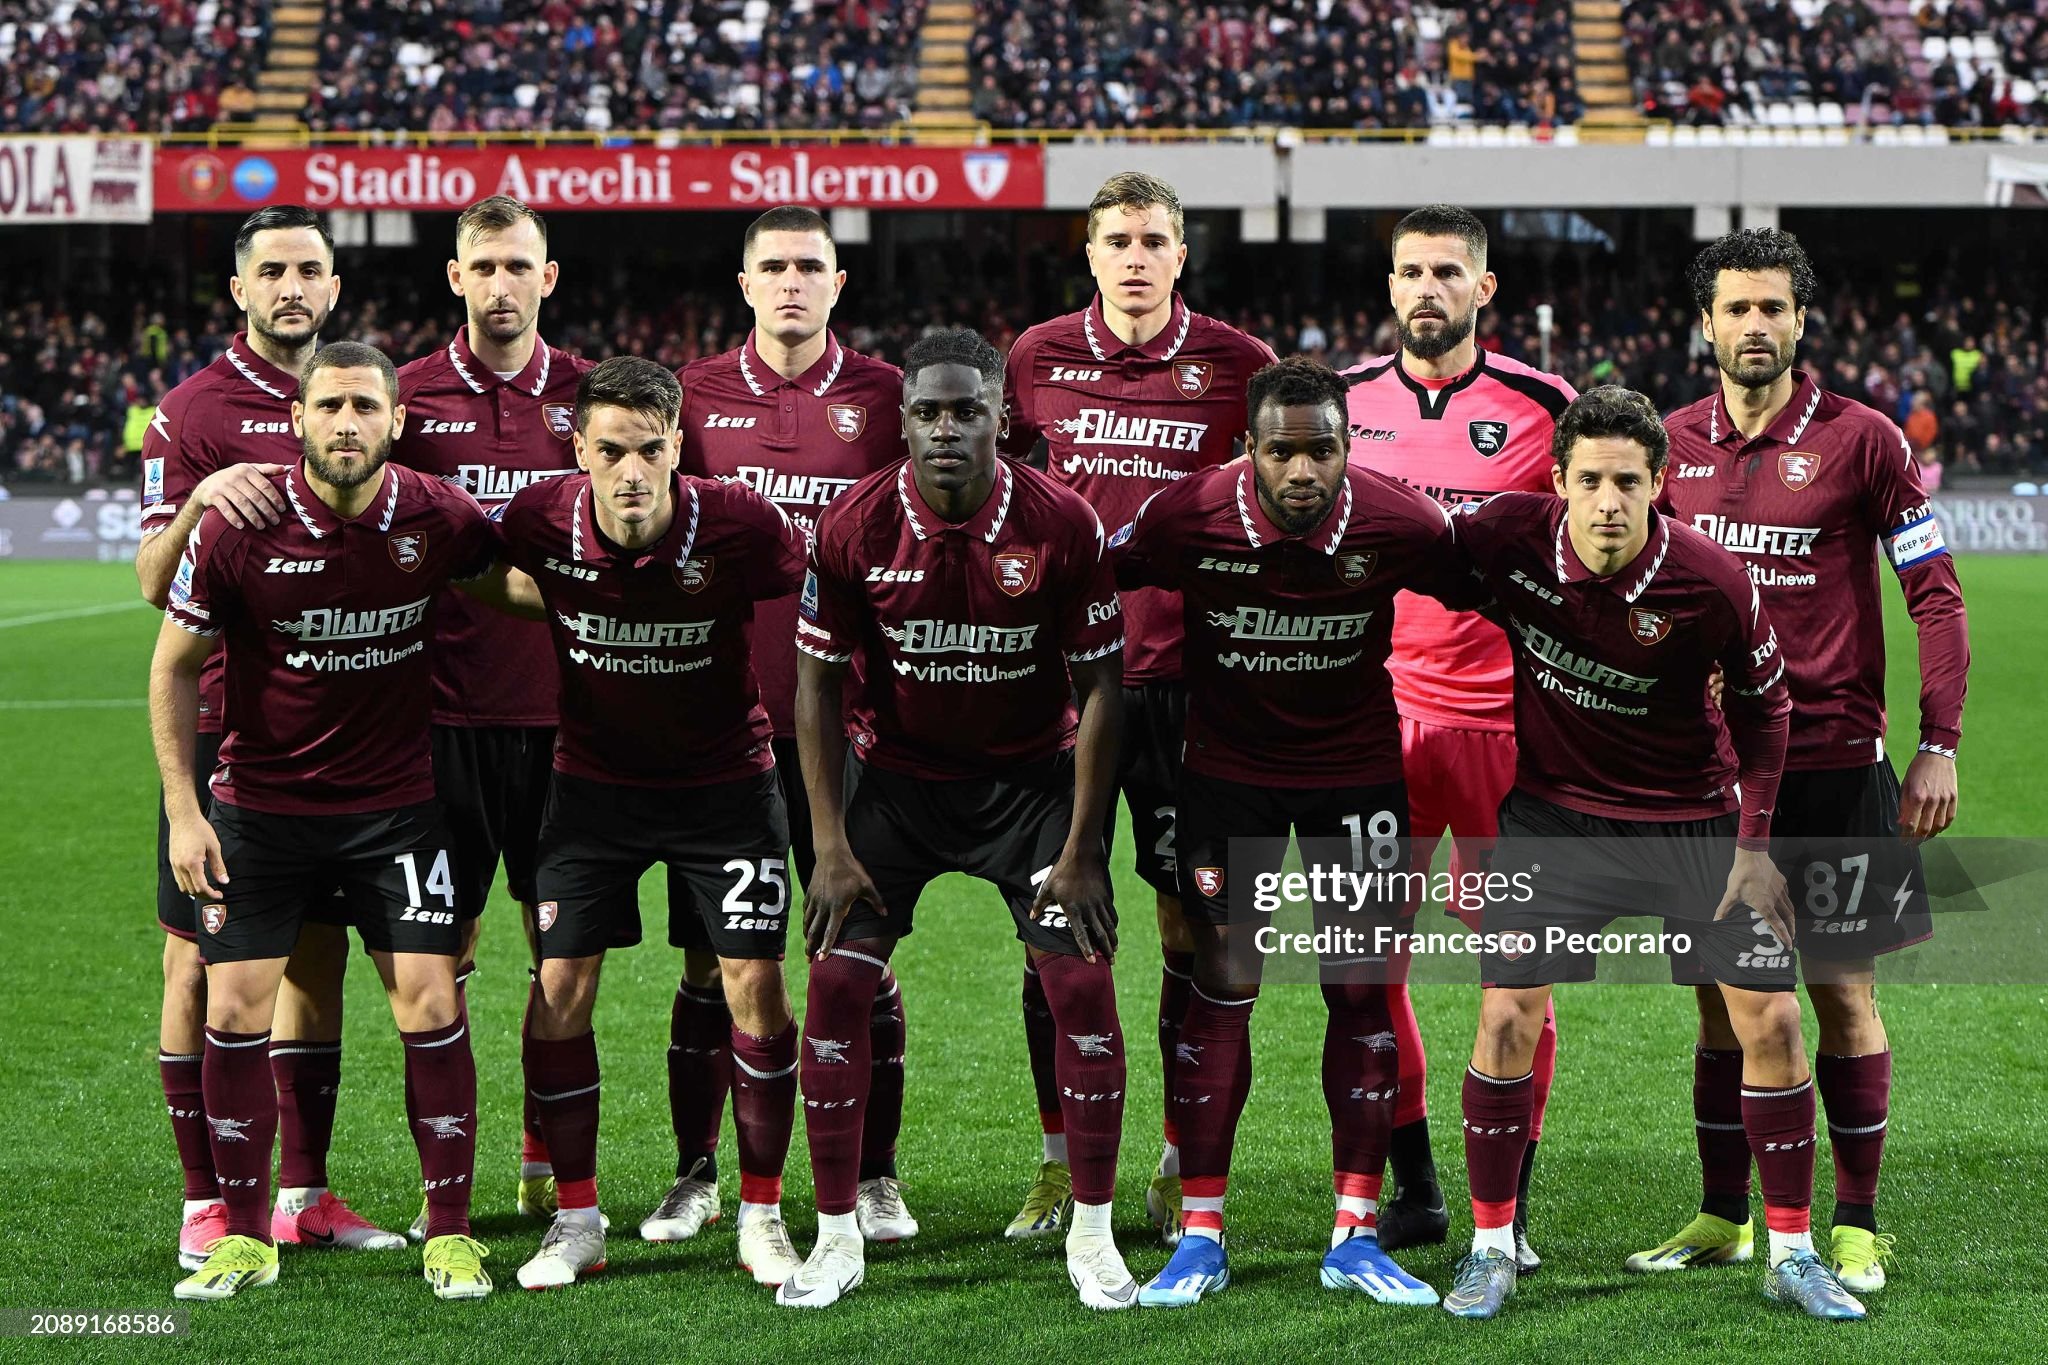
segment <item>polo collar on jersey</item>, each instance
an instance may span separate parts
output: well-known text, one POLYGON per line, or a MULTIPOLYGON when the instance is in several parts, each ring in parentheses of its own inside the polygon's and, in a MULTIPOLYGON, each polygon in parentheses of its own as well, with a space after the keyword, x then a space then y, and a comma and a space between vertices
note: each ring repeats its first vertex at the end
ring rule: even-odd
MULTIPOLYGON (((1809 372, 1796 368, 1791 371, 1796 382, 1790 400, 1758 439, 1769 439, 1788 445, 1797 443, 1815 415, 1824 392, 1809 372)), ((1710 401, 1708 441, 1717 446, 1728 439, 1747 442, 1725 408, 1725 394, 1718 386, 1710 401)))
POLYGON ((577 562, 622 562, 636 569, 654 562, 672 562, 677 568, 685 567, 693 550, 701 515, 701 505, 697 485, 674 472, 671 477, 671 495, 676 511, 669 528, 655 544, 641 551, 623 550, 609 552, 595 522, 592 487, 587 477, 576 497, 571 516, 572 559, 577 562))
POLYGON ((1318 526, 1308 533, 1298 534, 1286 532, 1273 521, 1257 494, 1254 472, 1248 463, 1240 472, 1236 482, 1235 495, 1239 518, 1251 546, 1255 548, 1288 540, 1298 540, 1327 555, 1334 555, 1345 533, 1354 505, 1354 491, 1348 471, 1340 489, 1335 508, 1318 526))
POLYGON ((249 384, 272 398, 289 401, 298 393, 298 379, 263 358, 248 341, 247 332, 243 331, 235 335, 225 354, 230 364, 249 384))
MULTIPOLYGON (((322 539, 351 523, 343 519, 314 492, 305 478, 304 463, 302 459, 287 471, 285 489, 288 499, 300 522, 314 539, 322 539)), ((402 482, 397 466, 387 462, 380 472, 381 483, 378 493, 358 520, 372 517, 378 530, 389 531, 395 518, 402 482)))
POLYGON ((819 359, 793 380, 785 380, 761 356, 755 343, 755 333, 750 330, 738 353, 738 365, 741 376, 755 397, 765 397, 772 388, 790 384, 802 389, 814 397, 823 398, 843 369, 847 352, 834 333, 826 331, 827 345, 819 359))
POLYGON ((1082 315, 1084 336, 1096 360, 1107 361, 1120 357, 1125 351, 1135 351, 1143 357, 1162 362, 1172 360, 1184 346, 1190 333, 1193 314, 1177 291, 1171 297, 1171 311, 1167 326, 1147 343, 1134 346, 1124 343, 1108 325, 1102 296, 1098 293, 1082 315))
POLYGON ((1404 364, 1404 353, 1396 351, 1393 363, 1399 381, 1416 396, 1422 419, 1440 420, 1447 411, 1450 397, 1475 383, 1485 372, 1487 352, 1484 347, 1476 347, 1476 357, 1472 366, 1462 374, 1444 383, 1427 384, 1409 373, 1404 364))
POLYGON ((979 538, 992 545, 1005 524, 1016 477, 1009 468, 1009 462, 999 456, 995 462, 995 485, 981 507, 963 523, 952 523, 944 520, 926 503, 911 471, 910 460, 905 460, 899 467, 896 486, 906 520, 919 542, 939 533, 956 533, 979 538))
POLYGON ((1587 567, 1569 543, 1567 504, 1560 498, 1554 526, 1554 566, 1560 584, 1572 584, 1588 582, 1602 583, 1630 603, 1635 602, 1651 584, 1668 554, 1671 538, 1670 521, 1653 507, 1648 511, 1651 519, 1648 539, 1638 556, 1616 574, 1600 577, 1587 567))
POLYGON ((533 354, 524 368, 511 381, 501 381, 494 372, 477 357, 470 345, 467 326, 463 325, 445 350, 454 370, 474 393, 482 395, 501 385, 538 398, 547 388, 551 367, 550 349, 544 339, 536 335, 533 354))

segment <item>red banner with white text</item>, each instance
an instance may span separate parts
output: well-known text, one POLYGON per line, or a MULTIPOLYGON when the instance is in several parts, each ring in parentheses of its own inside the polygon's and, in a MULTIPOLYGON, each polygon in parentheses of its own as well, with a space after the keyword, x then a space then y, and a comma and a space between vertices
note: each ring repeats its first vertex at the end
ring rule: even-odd
POLYGON ((158 212, 248 212, 269 204, 296 203, 315 209, 458 211, 485 195, 507 194, 541 211, 616 210, 764 209, 780 204, 873 209, 1041 208, 1044 204, 1044 152, 1037 146, 934 148, 864 145, 777 147, 754 145, 663 148, 652 144, 606 147, 501 144, 477 147, 267 149, 263 150, 160 148, 156 161, 155 206, 158 212))

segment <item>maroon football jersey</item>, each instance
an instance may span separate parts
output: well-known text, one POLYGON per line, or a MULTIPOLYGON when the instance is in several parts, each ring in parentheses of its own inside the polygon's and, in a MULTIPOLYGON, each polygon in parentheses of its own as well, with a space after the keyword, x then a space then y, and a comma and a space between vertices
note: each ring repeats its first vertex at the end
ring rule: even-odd
POLYGON ((1645 549, 1616 575, 1595 578, 1569 543, 1565 501, 1551 494, 1509 492, 1458 514, 1457 541, 1506 614, 1514 661, 1518 788, 1581 813, 1628 820, 1673 821, 1713 817, 1741 807, 1740 835, 1745 846, 1764 846, 1782 770, 1789 702, 1784 681, 1785 661, 1757 591, 1733 556, 1690 528, 1653 510, 1645 549), (1718 664, 1727 678, 1722 709, 1709 703, 1707 681, 1718 664))
MULTIPOLYGON (((897 367, 847 349, 828 331, 826 349, 815 365, 794 380, 785 380, 761 359, 751 333, 739 349, 693 362, 679 374, 684 393, 681 467, 686 474, 742 481, 775 504, 806 531, 814 531, 825 506, 860 479, 907 456, 901 429, 902 379, 897 367)), ((794 735, 796 596, 757 603, 752 631, 754 669, 775 734, 794 735)))
POLYGON ((1865 405, 1827 392, 1797 369, 1790 405, 1754 440, 1747 442, 1729 419, 1720 391, 1673 414, 1666 422, 1671 441, 1664 496, 1679 517, 1742 558, 1771 615, 1791 642, 1785 663, 1794 716, 1786 766, 1809 770, 1869 765, 1883 756, 1885 647, 1878 561, 1881 548, 1899 578, 1921 638, 1921 745, 1952 757, 1958 741, 1967 678, 1968 644, 1963 601, 1954 568, 1904 436, 1893 423, 1865 405))
POLYGON ((355 814, 393 809, 434 798, 429 739, 431 649, 436 597, 449 582, 479 575, 495 560, 497 536, 490 520, 466 493, 387 463, 371 505, 345 522, 310 490, 298 465, 277 480, 293 512, 273 527, 237 531, 210 509, 189 541, 171 589, 168 618, 192 633, 224 640, 227 726, 211 786, 215 799, 240 807, 279 814, 355 814))
POLYGON ((773 767, 768 724, 750 662, 746 628, 754 602, 793 594, 803 580, 809 540, 777 507, 741 485, 681 476, 672 480, 675 520, 661 540, 643 550, 625 550, 607 539, 596 525, 588 476, 580 473, 525 489, 514 497, 500 519, 506 559, 535 578, 550 613, 549 626, 563 686, 554 768, 569 776, 624 786, 685 787, 732 780, 773 767))
MULTIPOLYGON (((393 449, 392 460, 460 487, 494 515, 522 487, 575 470, 573 442, 575 393, 581 377, 595 364, 538 341, 525 369, 504 381, 480 362, 470 348, 466 325, 447 346, 400 368, 401 401, 407 406, 406 428, 393 449)), ((555 725, 558 705, 556 676, 545 664, 549 645, 541 624, 517 620, 450 590, 439 604, 433 675, 433 723, 466 727, 555 725)))
MULTIPOLYGON (((1050 476, 1081 494, 1111 529, 1128 524, 1150 495, 1200 469, 1227 463, 1247 426, 1245 388, 1252 373, 1275 358, 1266 344, 1220 321, 1193 312, 1176 293, 1167 327, 1144 346, 1125 345, 1108 326, 1099 294, 1086 309, 1033 326, 1018 339, 1008 357, 1004 388, 1011 426, 1005 452, 1022 457, 1042 435, 1047 441, 1050 476)), ((1181 677, 1181 608, 1164 589, 1144 588, 1125 593, 1125 681, 1132 685, 1181 677)))
POLYGON ((906 461, 869 476, 833 503, 821 521, 800 603, 796 647, 829 662, 859 661, 849 680, 848 733, 863 761, 906 775, 940 780, 1000 774, 1073 745, 1076 725, 1067 664, 1108 657, 1123 647, 1122 618, 1099 521, 1083 499, 1034 470, 998 458, 995 487, 982 507, 964 523, 946 523, 925 503, 906 461))
MULTIPOLYGON (((144 435, 140 527, 145 538, 168 528, 199 483, 217 470, 237 463, 264 462, 289 465, 300 459, 303 446, 291 427, 290 405, 298 390, 298 379, 259 356, 244 333, 238 333, 222 356, 169 391, 144 435)), ((200 681, 198 731, 216 734, 222 730, 223 672, 218 648, 203 668, 200 681)))
POLYGON ((1325 522, 1302 536, 1275 526, 1257 495, 1254 472, 1246 463, 1202 472, 1164 490, 1145 504, 1135 522, 1111 538, 1118 585, 1176 589, 1183 603, 1188 716, 1184 765, 1191 771, 1242 783, 1275 787, 1327 787, 1387 783, 1402 778, 1402 754, 1392 681, 1387 669, 1397 590, 1421 590, 1470 608, 1488 597, 1454 552, 1452 522, 1441 506, 1398 481, 1352 463, 1325 522))

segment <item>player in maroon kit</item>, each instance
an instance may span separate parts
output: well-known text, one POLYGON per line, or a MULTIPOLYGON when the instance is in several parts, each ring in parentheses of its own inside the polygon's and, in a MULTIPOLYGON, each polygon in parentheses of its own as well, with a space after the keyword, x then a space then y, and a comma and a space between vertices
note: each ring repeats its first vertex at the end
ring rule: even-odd
POLYGON ((869 1076, 869 1016, 875 988, 927 882, 946 871, 966 871, 998 886, 1042 979, 1061 1041, 1054 1060, 1073 1160, 1075 1205, 1066 1242, 1068 1274, 1086 1306, 1114 1310, 1134 1305, 1138 1289, 1115 1246, 1109 1221, 1127 1070, 1110 965, 1117 930, 1101 835, 1111 793, 1120 719, 1122 619, 1098 520, 1082 499, 1037 472, 998 457, 1003 358, 972 331, 922 337, 907 354, 902 422, 910 458, 865 479, 832 504, 821 521, 799 611, 798 734, 818 856, 804 911, 810 972, 800 1071, 820 1225, 814 1252, 777 1293, 786 1306, 825 1307, 864 1279, 864 1254, 854 1212, 869 1076), (861 665, 850 709, 841 689, 856 655, 861 665))
MULTIPOLYGON (((1397 590, 1423 590, 1470 608, 1487 600, 1455 555, 1450 516, 1429 497, 1347 459, 1346 382, 1333 371, 1299 356, 1263 368, 1250 379, 1247 401, 1249 461, 1197 473, 1151 497, 1114 540, 1119 585, 1177 590, 1183 603, 1189 716, 1178 804, 1178 853, 1196 951, 1193 996, 1179 1035, 1172 1104, 1181 1145, 1184 1233, 1169 1263, 1140 1293, 1144 1306, 1185 1307, 1229 1283, 1222 1208, 1237 1124, 1251 1084, 1250 1017, 1263 971, 1253 932, 1266 922, 1245 893, 1280 866, 1291 832, 1302 838, 1304 864, 1346 868, 1355 875, 1404 873, 1409 812, 1394 697, 1386 669, 1397 590), (1257 839, 1262 851, 1231 857, 1232 841, 1257 839)), ((1376 1239, 1376 1214, 1398 1079, 1385 950, 1364 940, 1358 949, 1324 954, 1324 1092, 1331 1115, 1336 1211, 1321 1282, 1390 1303, 1433 1305, 1438 1295, 1386 1257, 1376 1239)), ((1394 923, 1405 907, 1405 881, 1385 881, 1389 894, 1346 907, 1363 926, 1394 923)), ((1319 922, 1344 925, 1345 911, 1322 905, 1319 922)))
MULTIPOLYGON (((1484 224, 1467 209, 1433 204, 1408 213, 1392 231, 1389 287, 1402 349, 1347 371, 1353 460, 1400 479, 1453 509, 1511 490, 1549 492, 1553 425, 1576 391, 1562 379, 1479 347, 1475 335, 1478 315, 1496 293, 1484 224)), ((1448 613, 1437 603, 1408 593, 1398 597, 1389 667, 1399 710, 1416 868, 1428 869, 1442 835, 1451 834, 1450 872, 1457 885, 1496 834, 1497 812, 1515 774, 1512 671, 1508 642, 1498 626, 1475 613, 1448 613)), ((1401 1070, 1391 1156, 1396 1191, 1379 1209, 1378 1236, 1386 1250, 1444 1240, 1449 1216, 1436 1178, 1427 1116, 1425 1051, 1405 982, 1407 955, 1397 953, 1393 1010, 1401 1070)), ((1541 1266, 1527 1236, 1528 1194, 1557 1052, 1555 1021, 1547 1014, 1534 1065, 1534 1109, 1517 1204, 1516 1254, 1521 1274, 1541 1266)))
MULTIPOLYGON (((167 394, 144 438, 141 531, 135 566, 144 598, 163 607, 185 543, 209 507, 236 530, 274 526, 288 509, 274 481, 300 454, 289 416, 299 379, 339 293, 331 240, 320 217, 300 206, 275 206, 251 215, 237 232, 231 294, 249 319, 222 356, 167 394)), ((281 1240, 359 1249, 389 1249, 402 1244, 396 1235, 371 1226, 328 1189, 327 1169, 341 1070, 342 981, 348 954, 345 928, 309 918, 280 987, 269 1052, 279 1102, 280 1170, 272 1233, 281 1240)), ((160 803, 157 914, 166 934, 159 1062, 162 1084, 184 1173, 185 1203, 178 1258, 185 1269, 196 1270, 225 1228, 226 1211, 212 1165, 201 1092, 205 981, 190 897, 179 890, 168 859, 168 820, 160 803)), ((216 649, 202 669, 194 773, 201 783, 212 771, 222 729, 222 653, 216 649)))
MULTIPOLYGON (((902 375, 892 364, 846 349, 828 325, 846 279, 825 219, 809 208, 782 205, 759 216, 745 233, 739 282, 756 324, 739 349, 695 361, 680 374, 685 397, 680 432, 683 472, 745 482, 809 531, 830 501, 861 478, 905 457, 900 420, 902 375)), ((684 970, 673 1008, 669 1054, 670 1100, 678 1148, 677 1181, 640 1228, 644 1239, 662 1241, 686 1239, 720 1215, 715 1153, 733 1066, 729 1042, 733 1025, 719 981, 719 958, 699 921, 683 919, 684 970)), ((856 1220, 868 1241, 895 1241, 914 1236, 919 1227, 903 1202, 895 1161, 903 1094, 905 1027, 900 991, 893 972, 883 973, 870 1023, 873 1084, 864 1135, 856 1220)), ((808 886, 814 858, 794 729, 796 596, 757 603, 752 631, 754 667, 774 736, 775 769, 783 785, 795 873, 808 886)))
MULTIPOLYGON (((447 346, 400 369, 401 396, 410 418, 392 454, 395 462, 460 486, 490 512, 502 507, 521 487, 574 470, 571 433, 577 383, 593 364, 547 344, 537 331, 540 306, 558 282, 558 264, 548 259, 546 225, 539 214, 510 197, 492 196, 470 205, 456 220, 456 256, 447 263, 448 287, 465 302, 466 322, 447 346)), ((476 938, 501 856, 510 893, 524 906, 525 933, 533 941, 534 865, 554 746, 558 685, 552 670, 530 666, 549 649, 545 627, 501 616, 452 591, 437 604, 433 728, 436 783, 454 848, 458 912, 466 928, 462 981, 473 968, 476 938)), ((551 1217, 556 1208, 552 1169, 531 1100, 525 1104, 517 1208, 531 1217, 551 1217)), ((409 1234, 418 1241, 425 1224, 416 1220, 409 1234)))
POLYGON ((1677 960, 1696 953, 1746 1048, 1741 1118, 1762 1172, 1773 1254, 1764 1292, 1820 1318, 1862 1318, 1864 1310, 1813 1252, 1805 1228, 1812 1193, 1814 1113, 1795 995, 1789 899, 1767 845, 1790 712, 1783 653, 1755 587, 1730 553, 1652 506, 1664 483, 1668 439, 1647 398, 1609 386, 1579 396, 1557 423, 1555 496, 1507 492, 1460 516, 1458 544, 1494 595, 1514 646, 1517 766, 1490 872, 1502 879, 1484 913, 1482 1012, 1462 1101, 1475 1234, 1443 1306, 1458 1317, 1493 1318, 1517 1286, 1513 1218, 1532 1105, 1531 1068, 1552 984, 1592 978, 1600 951, 1667 951, 1677 960), (1600 933, 1617 915, 1662 914, 1666 933, 1608 940, 1600 933), (1717 668, 1725 678, 1724 707, 1713 708, 1706 689, 1717 668))
MULTIPOLYGON (((1846 1286, 1859 1293, 1882 1289, 1891 1237, 1877 1234, 1875 1206, 1889 1107, 1892 1055, 1874 998, 1875 956, 1925 938, 1933 931, 1915 841, 1940 834, 1954 819, 1958 795, 1955 762, 1969 658, 1965 610, 1956 575, 1903 435, 1889 420, 1860 403, 1831 394, 1792 361, 1817 284, 1804 250, 1788 232, 1759 228, 1728 234, 1705 249, 1691 266, 1690 283, 1722 377, 1719 391, 1671 416, 1673 474, 1665 493, 1676 515, 1741 557, 1780 629, 1800 643, 1787 662, 1794 719, 1774 823, 1777 856, 1799 911, 1798 943, 1819 1028, 1814 1080, 1828 1120, 1837 1182, 1829 1260, 1846 1286), (1877 555, 1881 546, 1896 573, 1919 637, 1921 711, 1918 744, 1902 786, 1884 752, 1884 633, 1877 555)), ((1754 1244, 1749 1211, 1750 1155, 1738 1132, 1743 1054, 1718 996, 1702 989, 1693 1103, 1704 1184, 1700 1216, 1663 1245, 1629 1258, 1629 1269, 1658 1270, 1749 1259, 1754 1244)))
MULTIPOLYGON (((1275 358, 1263 342, 1191 309, 1175 288, 1187 259, 1182 204, 1172 185, 1150 175, 1127 171, 1101 185, 1088 208, 1086 255, 1099 292, 1085 309, 1032 327, 1017 340, 1007 363, 1005 395, 1011 423, 1002 449, 1021 458, 1044 440, 1048 474, 1085 497, 1108 528, 1126 526, 1149 496, 1192 473, 1232 459, 1243 421, 1245 384, 1252 372, 1275 358)), ((1175 845, 1175 812, 1187 702, 1181 682, 1181 608, 1170 590, 1150 586, 1126 592, 1125 735, 1116 778, 1130 811, 1137 872, 1153 889, 1164 957, 1158 1027, 1159 1048, 1169 1097, 1177 1040, 1191 985, 1193 941, 1182 913, 1175 845)), ((1073 1199, 1053 1062, 1055 1034, 1042 983, 1026 960, 1022 1009, 1044 1143, 1040 1171, 1006 1236, 1029 1237, 1057 1232, 1073 1199)), ((1165 1147, 1147 1192, 1147 1212, 1172 1246, 1181 1236, 1179 1145, 1170 1106, 1164 1118, 1165 1147)))
POLYGON ((305 371, 291 420, 303 437, 303 459, 275 482, 290 510, 276 525, 234 528, 217 508, 200 519, 180 560, 151 672, 151 721, 166 794, 170 860, 180 888, 195 896, 208 991, 202 1085, 213 1155, 227 1207, 228 1227, 199 1269, 176 1287, 180 1299, 218 1299, 277 1279, 277 1255, 265 1213, 278 1100, 265 1055, 277 992, 305 916, 340 894, 383 979, 404 1044, 407 1111, 430 1208, 424 1272, 439 1298, 480 1298, 492 1288, 467 1223, 476 1129, 476 1077, 454 971, 462 939, 428 749, 428 647, 434 597, 444 584, 490 571, 497 541, 491 523, 468 495, 385 462, 405 416, 392 363, 373 348, 343 341, 318 352, 305 371), (218 638, 226 642, 225 733, 203 811, 193 775, 199 674, 218 638))
POLYGON ((733 1020, 729 1042, 743 1077, 735 1089, 743 1188, 739 1225, 740 1260, 762 1284, 779 1285, 798 1265, 780 1214, 780 1184, 795 1113, 797 1040, 781 966, 787 923, 787 822, 746 638, 754 603, 791 594, 802 582, 808 539, 786 515, 744 485, 678 475, 675 450, 682 392, 673 374, 643 358, 608 359, 582 379, 576 402, 576 475, 527 487, 502 512, 506 560, 533 578, 546 605, 562 687, 562 721, 537 873, 542 968, 524 1039, 525 1082, 538 1108, 555 1168, 560 1209, 538 1252, 518 1273, 523 1288, 560 1287, 605 1265, 605 1232, 597 1201, 598 1052, 590 1021, 606 950, 639 942, 638 882, 657 861, 670 868, 670 943, 686 919, 698 920, 717 953, 733 1020))

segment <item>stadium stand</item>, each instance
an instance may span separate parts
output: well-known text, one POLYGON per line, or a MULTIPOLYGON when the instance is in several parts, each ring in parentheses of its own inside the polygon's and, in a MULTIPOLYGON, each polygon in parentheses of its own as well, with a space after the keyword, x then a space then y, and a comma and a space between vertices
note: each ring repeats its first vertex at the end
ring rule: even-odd
POLYGON ((981 0, 971 53, 973 116, 998 127, 1075 130, 1189 127, 1216 129, 1267 123, 1318 129, 1414 128, 1460 122, 1545 126, 1575 122, 1583 111, 1573 73, 1569 6, 1558 0, 1482 0, 1454 6, 1395 0, 1285 0, 1262 4, 1067 3, 1063 0, 981 0))
POLYGON ((1624 11, 1625 43, 1637 98, 1646 115, 1691 127, 1733 130, 1744 140, 1805 141, 1846 139, 1848 129, 1863 126, 1995 127, 2048 124, 2048 20, 2032 0, 1790 0, 1630 0, 1624 11))
POLYGON ((256 90, 271 35, 271 5, 248 0, 164 0, 157 4, 135 0, 0 0, 0 51, 7 55, 0 73, 0 129, 15 132, 172 132, 198 130, 250 114, 256 107, 256 90))
POLYGON ((463 0, 452 5, 413 0, 327 0, 315 81, 303 118, 315 130, 462 131, 664 129, 668 130, 882 128, 908 117, 915 91, 917 32, 924 0, 803 0, 775 5, 755 0, 650 5, 619 0, 573 5, 564 0, 463 0))

